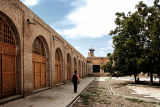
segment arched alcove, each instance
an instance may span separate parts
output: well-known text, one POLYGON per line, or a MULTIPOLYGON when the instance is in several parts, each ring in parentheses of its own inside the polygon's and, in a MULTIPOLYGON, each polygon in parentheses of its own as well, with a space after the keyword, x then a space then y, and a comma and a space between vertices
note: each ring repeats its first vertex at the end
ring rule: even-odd
POLYGON ((4 13, 0 11, 0 71, 0 98, 3 97, 10 95, 17 94, 21 93, 21 88, 20 83, 21 83, 20 79, 21 71, 20 73, 21 69, 20 65, 21 63, 21 58, 20 43, 20 39, 18 31, 13 21, 4 13))
POLYGON ((48 47, 44 44, 44 40, 42 39, 45 39, 41 36, 37 36, 39 37, 36 37, 32 45, 32 64, 33 80, 34 90, 36 90, 40 88, 46 87, 47 79, 47 63, 48 65, 47 59, 47 55, 48 51, 47 53, 48 47))
POLYGON ((67 55, 67 80, 70 81, 71 79, 71 57, 69 53, 67 55))
POLYGON ((55 54, 55 64, 56 78, 56 83, 58 84, 62 82, 62 78, 61 80, 62 74, 62 69, 63 65, 62 67, 63 62, 63 58, 61 49, 59 48, 57 48, 55 54))

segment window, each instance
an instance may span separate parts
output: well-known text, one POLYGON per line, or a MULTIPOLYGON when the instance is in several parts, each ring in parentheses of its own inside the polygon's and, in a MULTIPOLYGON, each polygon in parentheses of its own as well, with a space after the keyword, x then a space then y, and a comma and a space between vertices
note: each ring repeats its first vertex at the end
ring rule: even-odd
POLYGON ((43 44, 40 38, 37 37, 34 42, 32 46, 33 47, 32 52, 33 53, 40 55, 45 56, 45 49, 43 44))
POLYGON ((10 27, 6 21, 1 17, 0 18, 0 42, 7 43, 13 45, 15 45, 15 41, 13 33, 10 27))
POLYGON ((93 65, 93 73, 100 73, 100 65, 93 65))

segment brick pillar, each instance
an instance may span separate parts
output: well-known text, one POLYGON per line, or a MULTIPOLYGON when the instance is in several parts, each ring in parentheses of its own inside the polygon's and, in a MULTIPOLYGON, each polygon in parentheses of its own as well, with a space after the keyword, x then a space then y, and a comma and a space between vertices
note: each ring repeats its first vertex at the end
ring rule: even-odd
POLYGON ((23 73, 24 77, 24 96, 27 96, 31 94, 33 90, 33 83, 32 79, 33 80, 32 65, 32 43, 33 39, 32 41, 33 37, 32 39, 31 29, 30 26, 32 26, 25 23, 24 24, 24 39, 23 37, 24 41, 24 48, 23 46, 24 50, 24 66, 23 64, 24 68, 24 75, 23 73))

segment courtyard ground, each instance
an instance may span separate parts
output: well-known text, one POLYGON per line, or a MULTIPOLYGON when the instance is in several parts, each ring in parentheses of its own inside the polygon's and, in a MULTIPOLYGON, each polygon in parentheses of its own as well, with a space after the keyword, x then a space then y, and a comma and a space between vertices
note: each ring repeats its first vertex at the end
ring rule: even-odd
POLYGON ((35 93, 30 96, 16 100, 5 103, 0 105, 0 107, 65 107, 70 104, 71 104, 72 107, 160 107, 160 86, 139 85, 132 84, 130 83, 135 83, 134 82, 133 78, 127 77, 123 78, 97 77, 89 77, 82 79, 78 87, 78 93, 74 93, 73 90, 73 83, 69 82, 63 85, 52 88, 54 89, 49 89, 41 92, 35 93), (70 103, 74 101, 76 101, 74 103, 70 103))
POLYGON ((74 107, 160 107, 160 87, 155 87, 139 85, 129 84, 135 82, 130 78, 110 78, 103 77, 99 78, 96 78, 95 80, 90 86, 84 93, 80 95, 79 99, 77 100, 73 106, 74 107))
POLYGON ((0 107, 65 107, 67 105, 81 93, 79 92, 82 92, 88 85, 89 84, 93 81, 94 77, 87 77, 85 78, 80 80, 80 84, 78 86, 78 92, 76 93, 74 93, 73 88, 73 84, 70 82, 67 83, 63 85, 55 87, 52 88, 54 89, 50 89, 36 93, 33 94, 27 97, 12 101, 2 104, 0 104, 0 107))

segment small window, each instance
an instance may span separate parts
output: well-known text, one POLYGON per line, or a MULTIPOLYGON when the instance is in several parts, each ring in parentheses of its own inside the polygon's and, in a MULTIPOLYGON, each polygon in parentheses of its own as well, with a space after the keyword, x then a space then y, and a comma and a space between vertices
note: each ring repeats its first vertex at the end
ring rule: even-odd
POLYGON ((100 73, 100 65, 93 65, 93 73, 100 73))
POLYGON ((11 45, 15 45, 15 41, 13 33, 10 26, 9 25, 1 16, 0 18, 0 42, 11 44, 11 45))
POLYGON ((40 55, 45 56, 45 49, 43 44, 40 38, 37 37, 34 42, 32 46, 33 47, 32 52, 33 53, 40 55))

